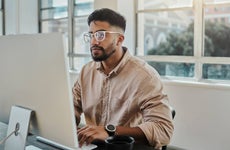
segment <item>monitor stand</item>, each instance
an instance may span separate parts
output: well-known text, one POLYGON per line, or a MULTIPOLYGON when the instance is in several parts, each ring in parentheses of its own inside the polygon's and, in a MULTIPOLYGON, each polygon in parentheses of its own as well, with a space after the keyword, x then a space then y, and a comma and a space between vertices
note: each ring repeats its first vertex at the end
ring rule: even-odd
POLYGON ((6 138, 5 145, 5 149, 3 150, 16 150, 14 149, 21 150, 25 150, 25 147, 28 133, 30 121, 31 116, 34 111, 27 108, 22 107, 18 106, 12 106, 10 114, 9 122, 7 132, 8 137, 6 138))

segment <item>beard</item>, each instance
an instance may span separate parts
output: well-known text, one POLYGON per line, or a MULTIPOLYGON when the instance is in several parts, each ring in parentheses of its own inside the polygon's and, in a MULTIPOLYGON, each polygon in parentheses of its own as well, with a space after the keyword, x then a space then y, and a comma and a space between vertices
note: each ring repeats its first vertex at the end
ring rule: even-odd
POLYGON ((90 48, 91 52, 92 59, 97 62, 101 61, 105 61, 107 59, 116 51, 114 47, 112 45, 114 44, 112 44, 106 49, 102 48, 104 47, 97 46, 93 46, 90 48), (102 52, 102 54, 101 55, 93 54, 93 49, 96 49, 102 52), (109 49, 113 49, 107 53, 106 54, 106 50, 108 50, 109 49))

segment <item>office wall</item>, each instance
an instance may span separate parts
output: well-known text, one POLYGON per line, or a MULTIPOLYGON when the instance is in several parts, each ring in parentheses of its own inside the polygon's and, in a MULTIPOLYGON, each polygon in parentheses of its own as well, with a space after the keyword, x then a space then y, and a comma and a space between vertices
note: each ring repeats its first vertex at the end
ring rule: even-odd
POLYGON ((215 85, 211 85, 193 84, 165 82, 165 90, 169 97, 171 105, 176 109, 175 126, 175 130, 174 135, 172 139, 171 145, 172 145, 190 150, 215 150, 219 149, 224 150, 230 149, 230 144, 229 146, 230 138, 230 116, 229 118, 230 110, 230 87, 223 87, 215 85))

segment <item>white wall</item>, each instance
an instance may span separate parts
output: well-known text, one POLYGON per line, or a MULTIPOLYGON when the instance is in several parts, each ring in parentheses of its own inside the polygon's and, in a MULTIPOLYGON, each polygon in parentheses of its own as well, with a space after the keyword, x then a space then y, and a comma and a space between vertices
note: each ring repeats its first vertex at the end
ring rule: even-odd
POLYGON ((226 150, 230 149, 230 144, 229 146, 230 138, 230 116, 229 118, 230 110, 230 87, 221 87, 214 85, 190 84, 186 84, 165 82, 165 90, 169 97, 172 105, 176 110, 176 116, 174 120, 175 126, 175 131, 170 145, 172 145, 190 150, 226 150))
POLYGON ((117 0, 118 9, 116 10, 119 12, 126 18, 126 27, 125 38, 125 42, 122 44, 125 46, 130 50, 128 51, 132 53, 130 54, 134 54, 135 50, 135 41, 136 31, 135 17, 134 3, 130 0, 117 0))

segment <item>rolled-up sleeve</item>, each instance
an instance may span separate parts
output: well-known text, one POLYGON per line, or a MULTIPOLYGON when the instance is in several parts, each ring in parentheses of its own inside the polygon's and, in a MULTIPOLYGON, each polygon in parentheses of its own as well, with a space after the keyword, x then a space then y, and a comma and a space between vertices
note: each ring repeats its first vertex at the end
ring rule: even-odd
MULTIPOLYGON (((171 116, 170 108, 167 105, 163 104, 159 104, 153 109, 149 108, 144 110, 143 113, 143 115, 144 123, 140 124, 139 127, 144 133, 150 145, 154 146, 156 148, 162 147, 164 145, 170 144, 169 143, 172 136, 174 127, 173 128, 172 119, 168 116, 171 116)), ((150 107, 152 106, 147 106, 150 107)))
POLYGON ((172 137, 174 128, 173 123, 171 111, 168 98, 167 95, 163 94, 162 90, 163 86, 159 78, 153 78, 153 80, 147 82, 143 82, 145 83, 144 89, 142 89, 142 93, 139 100, 140 110, 142 114, 143 118, 143 123, 138 126, 144 133, 150 145, 154 146, 156 149, 160 149, 163 145, 165 145, 169 144, 171 137, 172 137))

